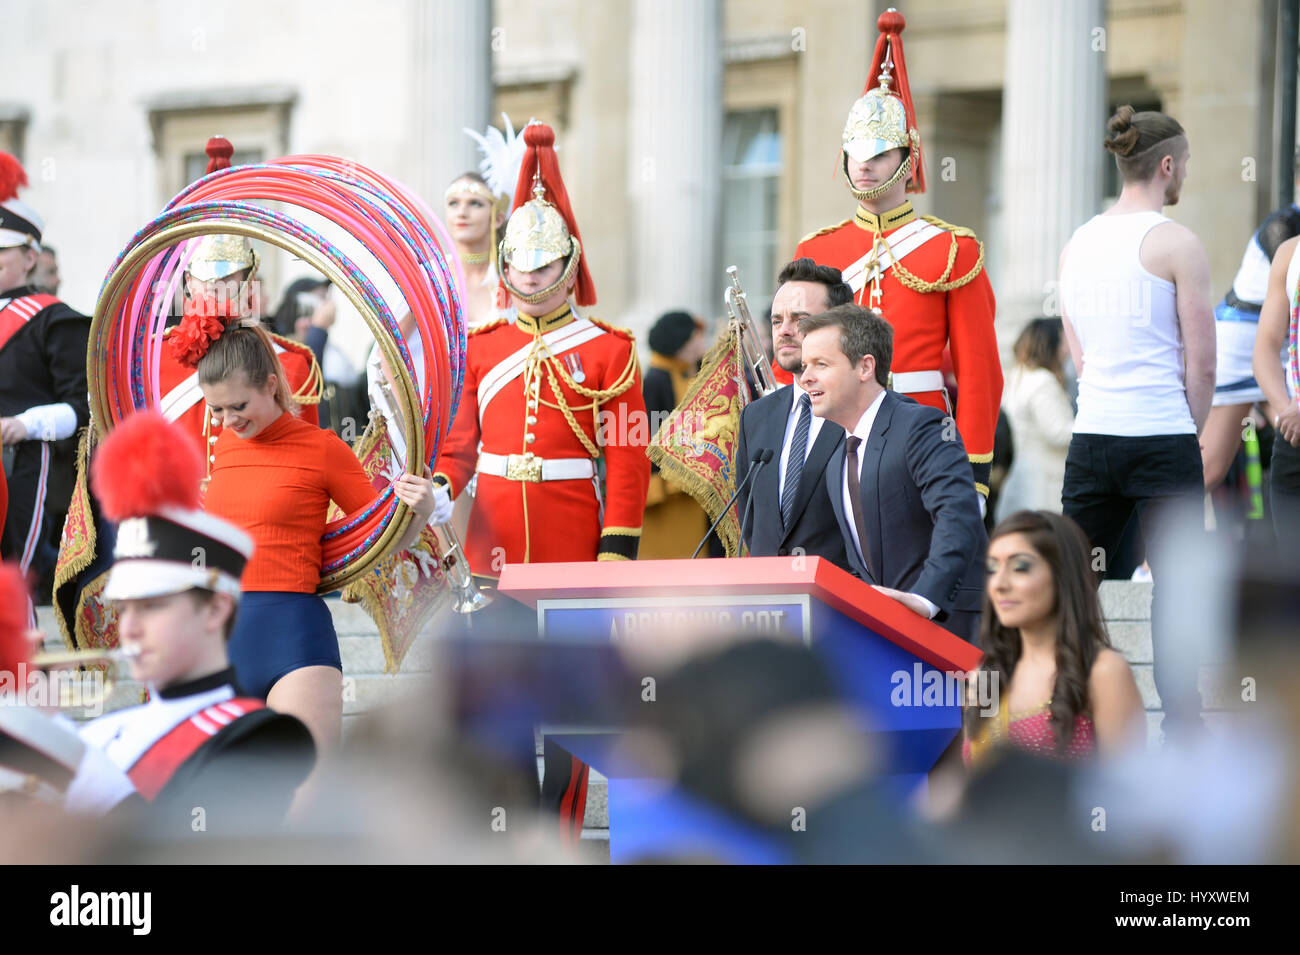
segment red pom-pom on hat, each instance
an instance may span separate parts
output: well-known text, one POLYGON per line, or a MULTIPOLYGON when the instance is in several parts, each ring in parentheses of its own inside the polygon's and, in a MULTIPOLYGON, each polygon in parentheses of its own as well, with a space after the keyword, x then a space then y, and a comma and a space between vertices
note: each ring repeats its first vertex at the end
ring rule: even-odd
POLYGON ((209 139, 204 150, 210 159, 205 172, 209 173, 230 167, 233 154, 233 145, 224 137, 216 136, 209 139))
POLYGON ((561 174, 554 148, 555 137, 553 129, 546 124, 532 123, 525 127, 523 134, 526 148, 515 192, 512 213, 532 199, 534 175, 538 173, 545 192, 545 200, 554 206, 564 219, 571 236, 578 240, 583 249, 578 267, 574 293, 576 304, 589 307, 597 302, 594 283, 587 266, 586 248, 582 241, 561 174))
POLYGON ((32 647, 27 635, 28 627, 28 591, 23 575, 16 564, 7 562, 0 565, 0 672, 15 674, 19 664, 29 662, 32 647))
POLYGON ((91 485, 106 517, 117 523, 129 517, 157 514, 167 507, 195 511, 200 505, 200 484, 204 476, 203 461, 191 438, 178 426, 166 420, 160 412, 150 410, 136 412, 123 420, 97 450, 91 466, 91 485))
POLYGON ((28 178, 20 162, 12 155, 6 152, 0 152, 0 203, 17 197, 18 189, 28 184, 28 178))
MULTIPOLYGON (((878 16, 877 24, 880 34, 877 40, 869 73, 863 89, 863 95, 880 85, 879 78, 887 58, 892 59, 891 81, 890 88, 902 100, 909 129, 917 129, 916 116, 907 76, 901 35, 906 25, 903 15, 897 11, 890 9, 878 16)), ((923 193, 925 188, 921 150, 919 140, 911 148, 912 164, 907 191, 923 193)))

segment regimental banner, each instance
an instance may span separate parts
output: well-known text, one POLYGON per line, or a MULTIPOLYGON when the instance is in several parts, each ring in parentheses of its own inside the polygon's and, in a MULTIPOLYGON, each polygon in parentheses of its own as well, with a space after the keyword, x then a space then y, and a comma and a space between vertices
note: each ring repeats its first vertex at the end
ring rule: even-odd
MULTIPOLYGON (((701 369, 681 402, 651 439, 647 454, 665 478, 678 484, 702 506, 712 521, 717 520, 734 491, 734 468, 740 413, 748 399, 739 329, 733 322, 703 360, 701 369)), ((728 557, 738 556, 740 544, 740 526, 737 508, 733 505, 716 530, 728 557)))
POLYGON ((88 463, 90 458, 93 427, 88 427, 81 433, 76 462, 76 480, 61 538, 53 585, 52 601, 62 637, 69 648, 84 650, 116 647, 118 643, 116 610, 101 597, 111 564, 115 530, 112 524, 101 518, 88 487, 88 463))
MULTIPOLYGON (((435 531, 426 524, 413 548, 391 554, 358 580, 346 587, 342 593, 344 601, 362 604, 375 623, 380 636, 385 658, 385 673, 396 673, 413 642, 451 598, 451 590, 442 563, 442 545, 435 531)), ((375 413, 355 451, 367 475, 377 489, 385 488, 398 476, 384 417, 375 413)))

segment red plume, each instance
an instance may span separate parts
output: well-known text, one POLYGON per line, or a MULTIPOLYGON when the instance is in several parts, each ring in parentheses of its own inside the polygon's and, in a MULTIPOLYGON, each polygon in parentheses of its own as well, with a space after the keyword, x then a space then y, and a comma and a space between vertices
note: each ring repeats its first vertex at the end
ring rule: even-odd
POLYGON ((200 502, 200 483, 205 475, 203 461, 192 439, 178 426, 168 421, 157 410, 138 411, 123 420, 98 449, 92 462, 91 485, 105 515, 115 523, 129 517, 153 514, 168 506, 191 510, 198 509, 200 502))
MULTIPOLYGON (((897 93, 903 104, 909 129, 916 129, 916 116, 906 72, 904 52, 901 37, 906 24, 902 14, 893 9, 881 14, 877 22, 879 33, 869 73, 863 89, 863 94, 880 85, 878 78, 885 64, 887 50, 892 47, 892 76, 891 89, 897 93)), ((907 191, 922 194, 925 190, 922 157, 919 141, 912 148, 912 166, 907 191)))
POLYGON ((19 187, 27 186, 28 180, 25 171, 17 159, 9 153, 0 152, 0 201, 6 201, 16 197, 19 187))
POLYGON ((27 637, 28 623, 28 591, 23 575, 15 563, 7 562, 0 566, 0 673, 16 674, 19 663, 25 663, 30 659, 31 645, 27 637))
POLYGON ((206 173, 211 173, 231 166, 231 159, 234 150, 232 144, 223 137, 217 136, 209 139, 205 148, 206 153, 209 157, 206 173))
POLYGON ((545 191, 545 199, 557 209, 565 221, 570 233, 582 246, 582 255, 579 263, 575 288, 575 300, 578 305, 589 306, 596 304, 596 294, 593 281, 587 267, 587 250, 582 241, 560 171, 554 147, 554 131, 549 125, 537 123, 524 127, 524 138, 526 149, 514 195, 514 211, 533 198, 532 194, 534 174, 539 171, 545 191))

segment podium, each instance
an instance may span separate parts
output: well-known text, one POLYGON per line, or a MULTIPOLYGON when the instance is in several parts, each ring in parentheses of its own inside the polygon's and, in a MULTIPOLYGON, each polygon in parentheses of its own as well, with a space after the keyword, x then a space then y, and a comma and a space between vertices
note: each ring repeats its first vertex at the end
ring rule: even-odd
MULTIPOLYGON (((813 556, 732 559, 519 564, 504 566, 498 592, 536 610, 539 638, 564 643, 624 643, 640 639, 672 641, 689 651, 692 634, 730 632, 802 643, 818 651, 861 724, 885 782, 900 800, 926 785, 927 774, 960 731, 964 691, 960 674, 976 669, 981 656, 979 649, 920 616, 834 565, 813 556)), ((647 779, 619 759, 617 742, 622 728, 603 726, 549 726, 542 732, 608 777, 611 862, 627 861, 696 833, 722 834, 734 859, 779 862, 761 845, 745 846, 743 832, 726 834, 727 820, 647 779)))

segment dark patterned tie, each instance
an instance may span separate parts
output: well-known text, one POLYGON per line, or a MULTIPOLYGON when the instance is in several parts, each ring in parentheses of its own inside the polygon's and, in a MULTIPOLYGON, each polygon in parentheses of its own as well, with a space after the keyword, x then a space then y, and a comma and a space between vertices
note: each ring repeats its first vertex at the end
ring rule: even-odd
POLYGON ((800 479, 805 459, 811 418, 810 397, 804 392, 799 399, 800 411, 791 443, 781 501, 781 506, 784 528, 788 530, 791 526, 794 516, 794 511, 800 479))
POLYGON ((848 490, 853 519, 857 532, 864 564, 871 578, 878 581, 875 571, 871 564, 861 501, 858 449, 863 440, 858 436, 850 434, 846 439, 846 465, 848 490))

